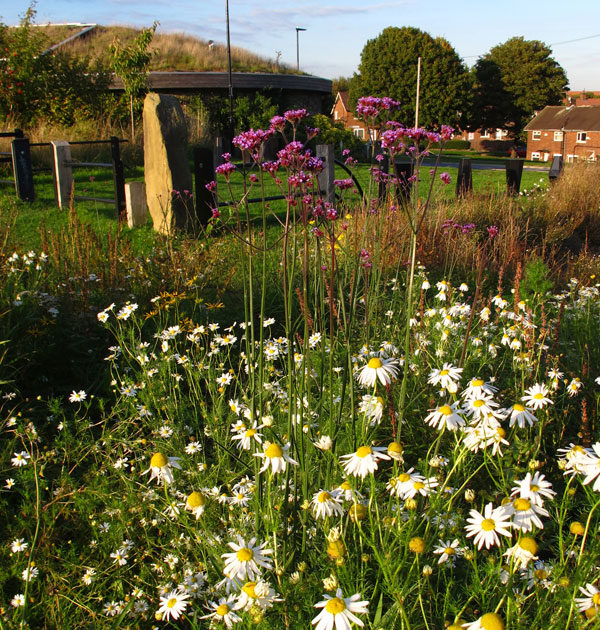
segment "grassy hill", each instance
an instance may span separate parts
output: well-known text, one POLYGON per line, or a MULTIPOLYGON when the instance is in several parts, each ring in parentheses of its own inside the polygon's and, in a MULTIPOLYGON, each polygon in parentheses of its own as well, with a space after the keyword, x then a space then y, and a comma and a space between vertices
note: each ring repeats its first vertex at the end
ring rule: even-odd
MULTIPOLYGON (((225 44, 215 43, 209 47, 209 41, 184 33, 162 33, 157 30, 150 48, 156 51, 150 70, 163 71, 227 71, 227 54, 225 44)), ((108 63, 108 46, 117 38, 125 44, 131 43, 140 30, 130 26, 104 26, 98 25, 88 33, 59 47, 64 51, 79 57, 90 57, 108 63)), ((296 69, 258 55, 240 47, 232 47, 232 71, 279 73, 296 73, 296 69)), ((84 26, 48 25, 35 27, 43 31, 47 38, 49 47, 58 43, 83 30, 84 26)))

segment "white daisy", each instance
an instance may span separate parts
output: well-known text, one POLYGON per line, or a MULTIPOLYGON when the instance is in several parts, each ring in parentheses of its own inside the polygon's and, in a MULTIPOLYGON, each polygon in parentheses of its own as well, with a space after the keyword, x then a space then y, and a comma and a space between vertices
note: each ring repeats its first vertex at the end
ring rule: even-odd
POLYGON ((255 536, 246 543, 242 537, 238 535, 238 542, 229 542, 228 545, 233 551, 229 553, 222 554, 221 556, 225 561, 224 571, 225 576, 231 580, 235 580, 246 581, 247 579, 253 580, 261 575, 261 567, 265 569, 271 569, 272 565, 266 556, 271 555, 273 550, 264 548, 268 544, 265 542, 258 546, 255 546, 256 540, 255 536))
MULTIPOLYGON (((580 586, 579 589, 585 597, 575 598, 575 601, 578 607, 579 612, 584 613, 592 608, 596 614, 600 611, 600 592, 597 587, 590 583, 587 583, 585 588, 580 586)), ((596 615, 590 616, 590 618, 596 615)))
POLYGON ((448 562, 454 566, 456 559, 462 555, 462 550, 459 546, 459 541, 455 539, 452 541, 440 541, 437 547, 434 548, 433 553, 440 556, 438 560, 438 564, 448 562))
POLYGON ((206 500, 203 494, 197 491, 193 491, 186 499, 185 509, 191 512, 198 520, 204 511, 206 500))
POLYGON ((594 483, 592 487, 594 491, 600 491, 600 442, 597 442, 582 455, 578 461, 580 467, 580 471, 585 477, 582 484, 587 485, 594 481, 594 483))
POLYGON ((343 513, 343 509, 341 505, 342 499, 339 492, 334 491, 330 492, 323 490, 319 490, 314 494, 311 502, 315 518, 322 519, 336 515, 340 517, 343 513))
POLYGON ((238 442, 237 447, 246 450, 250 450, 253 442, 258 444, 262 444, 262 434, 258 432, 262 425, 258 425, 255 420, 252 427, 241 431, 232 437, 233 440, 237 440, 238 442))
POLYGON ((548 397, 549 391, 546 385, 542 384, 536 384, 524 391, 526 392, 522 399, 527 405, 535 410, 543 408, 549 404, 553 404, 552 400, 548 397))
POLYGON ((218 602, 210 601, 208 607, 212 608, 212 612, 199 618, 202 619, 211 619, 213 623, 220 622, 225 624, 226 628, 231 629, 235 623, 238 623, 242 621, 241 619, 234 611, 238 609, 238 602, 236 602, 235 598, 220 598, 218 602))
POLYGON ((538 546, 535 540, 530 537, 521 537, 513 547, 511 547, 503 554, 508 560, 514 562, 515 569, 525 569, 530 562, 538 559, 537 555, 538 546))
POLYGON ((428 383, 434 385, 438 385, 450 393, 456 393, 458 389, 458 384, 463 370, 448 363, 444 363, 442 369, 435 369, 430 372, 428 379, 428 383))
POLYGON ((536 471, 533 476, 528 472, 523 480, 516 481, 516 486, 512 488, 511 496, 517 495, 530 500, 535 504, 540 506, 543 505, 544 498, 551 499, 557 494, 552 490, 552 486, 550 482, 546 481, 544 475, 536 471))
POLYGON ((338 587, 335 598, 324 594, 324 600, 315 604, 315 608, 322 608, 321 612, 312 620, 312 624, 316 626, 314 630, 334 630, 351 630, 352 624, 363 627, 364 623, 355 615, 367 613, 368 601, 359 601, 361 596, 357 593, 348 598, 344 598, 342 590, 338 587))
POLYGON ((288 463, 294 465, 298 465, 298 462, 289 457, 287 453, 290 447, 290 443, 288 443, 282 447, 275 443, 265 443, 265 447, 263 452, 255 453, 254 455, 265 460, 259 472, 264 472, 270 465, 271 467, 272 474, 276 474, 280 472, 285 472, 288 463))
POLYGON ((11 464, 15 467, 21 467, 26 466, 30 458, 30 454, 25 451, 15 452, 14 456, 11 460, 11 464))
POLYGON ((538 419, 531 413, 529 409, 520 403, 516 403, 507 410, 510 414, 509 419, 509 426, 511 427, 516 423, 520 428, 524 428, 527 423, 531 427, 538 419))
POLYGON ((474 622, 463 624, 462 627, 466 630, 504 630, 505 626, 502 617, 496 613, 486 613, 474 622))
POLYGON ((158 452, 152 456, 150 463, 150 468, 143 472, 142 474, 151 473, 149 481, 156 479, 158 484, 162 481, 168 484, 173 483, 174 479, 171 469, 171 467, 181 469, 181 467, 177 461, 181 458, 175 457, 165 457, 162 453, 158 452))
POLYGON ((357 375, 358 382, 365 387, 374 388, 378 379, 382 385, 389 385, 391 381, 396 379, 398 375, 398 367, 397 360, 389 358, 372 357, 364 367, 360 369, 357 375))
POLYGON ((283 601, 277 595, 276 591, 267 582, 261 581, 249 581, 242 586, 237 598, 236 608, 246 611, 250 611, 255 605, 263 611, 273 606, 274 602, 283 601))
POLYGON ((356 476, 363 479, 369 474, 373 473, 378 467, 378 460, 388 460, 391 458, 384 452, 388 449, 382 447, 360 446, 355 453, 353 453, 341 456, 340 459, 344 468, 344 472, 348 475, 356 476))
POLYGON ((487 396, 493 396, 498 388, 478 377, 477 377, 470 380, 467 386, 460 395, 464 398, 476 398, 482 395, 487 396))
POLYGON ((463 417, 459 415, 462 410, 459 406, 459 402, 454 402, 455 403, 441 405, 435 409, 431 410, 429 414, 424 421, 428 424, 440 430, 445 428, 451 431, 455 431, 460 427, 465 426, 465 421, 463 417))
POLYGON ((488 503, 484 509, 483 515, 475 510, 470 510, 470 517, 466 521, 471 524, 465 527, 468 537, 475 537, 474 542, 480 550, 484 545, 488 550, 491 546, 500 544, 499 534, 507 537, 511 536, 510 527, 511 529, 510 515, 504 507, 493 508, 492 503, 488 503))
POLYGON ((167 595, 160 597, 159 606, 157 614, 161 615, 161 619, 166 620, 172 619, 177 620, 186 609, 188 604, 188 600, 190 596, 186 591, 183 591, 178 588, 178 589, 170 591, 167 595))

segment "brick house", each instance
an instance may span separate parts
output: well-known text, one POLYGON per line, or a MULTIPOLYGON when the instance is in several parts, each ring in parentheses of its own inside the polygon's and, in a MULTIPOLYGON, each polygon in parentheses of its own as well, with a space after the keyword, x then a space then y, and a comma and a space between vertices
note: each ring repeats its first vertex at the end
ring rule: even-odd
POLYGON ((501 152, 508 151, 513 147, 514 143, 508 130, 499 128, 493 129, 488 129, 482 128, 471 131, 460 131, 460 136, 456 135, 454 137, 470 141, 470 148, 476 151, 492 151, 501 152))
POLYGON ((532 119, 525 127, 527 134, 527 159, 534 160, 549 161, 555 156, 563 156, 566 162, 572 162, 580 159, 596 161, 600 153, 600 107, 594 106, 577 106, 573 105, 568 107, 560 106, 547 106, 532 119))
POLYGON ((577 91, 573 90, 565 92, 565 97, 563 100, 564 106, 573 105, 583 105, 600 106, 600 91, 577 91))
MULTIPOLYGON (((348 91, 338 91, 335 100, 331 113, 334 122, 342 122, 345 128, 353 132, 353 134, 362 140, 369 140, 369 132, 365 123, 354 116, 354 112, 349 108, 348 101, 348 91)), ((377 132, 372 130, 373 139, 376 139, 377 132)))

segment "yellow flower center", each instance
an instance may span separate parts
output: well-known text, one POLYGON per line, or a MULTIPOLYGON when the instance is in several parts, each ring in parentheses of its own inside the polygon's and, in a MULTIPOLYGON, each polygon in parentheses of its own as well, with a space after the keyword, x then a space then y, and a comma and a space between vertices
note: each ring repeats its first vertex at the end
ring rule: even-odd
POLYGON ((226 604, 222 604, 217 607, 216 612, 217 615, 223 617, 229 613, 229 608, 226 604))
POLYGON ((519 412, 521 412, 525 410, 525 406, 519 403, 515 403, 513 406, 513 410, 519 412))
POLYGON ((440 376, 445 376, 449 374, 449 370, 445 369, 444 369, 440 371, 440 376))
POLYGON ((538 552, 538 545, 534 539, 530 537, 523 537, 519 542, 519 546, 524 550, 534 555, 538 552))
POLYGON ((177 598, 172 598, 168 600, 167 605, 168 608, 172 608, 175 606, 177 602, 177 598))
POLYGON ((391 442, 388 446, 388 452, 401 454, 403 453, 403 449, 402 445, 397 442, 391 442))
POLYGON ((194 491, 187 497, 187 506, 194 508, 202 506, 205 504, 205 498, 200 492, 194 491))
POLYGON ((541 488, 537 485, 532 485, 531 487, 531 491, 534 492, 538 492, 540 489, 541 488))
POLYGON ((600 604, 600 593, 595 593, 592 598, 592 600, 595 606, 599 606, 600 604))
POLYGON ((450 406, 446 405, 444 405, 440 407, 438 411, 442 414, 446 416, 450 415, 452 414, 452 410, 450 406))
POLYGON ((402 473, 398 476, 397 480, 402 483, 406 482, 410 480, 410 475, 406 473, 402 473))
POLYGON ((446 547, 443 552, 447 555, 455 555, 456 551, 454 548, 450 547, 446 547))
POLYGON ((542 580, 546 578, 548 574, 547 573, 544 569, 538 569, 533 572, 534 577, 538 580, 542 580))
POLYGON ((165 467, 168 463, 168 459, 162 453, 158 452, 152 456, 150 463, 151 468, 161 468, 165 467))
POLYGON ((594 607, 590 607, 584 611, 584 613, 587 619, 591 619, 595 617, 596 615, 596 608, 594 607))
POLYGON ((371 447, 367 446, 362 446, 358 448, 356 452, 356 456, 360 458, 364 458, 371 454, 373 452, 371 447))
POLYGON ((539 392, 534 395, 534 397, 535 399, 540 400, 544 398, 544 395, 540 392, 539 392))
POLYGON ((319 494, 317 498, 317 502, 322 503, 324 503, 332 498, 331 497, 330 493, 324 491, 319 494))
POLYGON ((485 630, 504 630, 505 626, 503 621, 501 617, 496 613, 486 613, 481 617, 480 622, 481 627, 485 630))
POLYGON ((422 482, 418 481, 413 484, 414 489, 418 491, 423 490, 421 489, 425 488, 425 484, 422 482))
POLYGON ((489 518, 488 518, 482 520, 481 524, 481 528, 485 531, 491 531, 495 530, 496 525, 494 520, 489 518))
POLYGON ((484 381, 480 379, 474 379, 471 384, 473 388, 474 387, 480 387, 484 385, 484 381))
POLYGON ((345 491, 347 491, 351 489, 351 487, 349 481, 345 480, 340 486, 341 489, 345 491))
POLYGON ((370 359, 367 365, 369 368, 374 369, 378 369, 382 367, 383 365, 382 361, 379 358, 375 357, 370 359))
POLYGON ((325 607, 326 611, 334 616, 339 614, 346 610, 346 603, 340 598, 336 597, 329 600, 328 601, 325 607))
POLYGON ((346 550, 345 546, 342 540, 338 539, 338 540, 328 543, 327 553, 330 558, 334 560, 345 557, 346 550))
POLYGON ((251 598, 257 598, 257 595, 255 591, 256 583, 257 582, 247 582, 242 588, 243 591, 251 598))
POLYGON ((279 445, 272 443, 267 448, 265 451, 265 456, 268 458, 281 458, 283 455, 283 450, 279 445))
POLYGON ((254 555, 252 550, 248 548, 243 548, 239 550, 238 550, 236 554, 237 559, 241 562, 247 562, 251 560, 252 560, 253 556, 254 555))
POLYGON ((483 406, 485 401, 478 399, 479 400, 474 400, 473 403, 472 403, 475 408, 479 408, 483 406))
POLYGON ((529 500, 527 499, 521 498, 517 498, 513 503, 514 509, 518 511, 526 511, 530 509, 531 508, 531 504, 529 500))
POLYGON ((585 528, 582 523, 578 522, 573 522, 570 526, 570 531, 572 534, 582 536, 585 532, 585 528))
POLYGON ((254 429, 250 429, 246 431, 245 436, 251 438, 249 437, 253 437, 258 432, 254 429))

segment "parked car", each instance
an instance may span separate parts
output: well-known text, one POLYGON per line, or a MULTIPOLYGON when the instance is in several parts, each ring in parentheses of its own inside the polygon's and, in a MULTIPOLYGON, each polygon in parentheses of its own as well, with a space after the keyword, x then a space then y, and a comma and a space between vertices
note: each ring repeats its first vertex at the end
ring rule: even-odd
POLYGON ((516 147, 512 147, 508 152, 509 157, 525 158, 526 156, 526 147, 520 147, 514 146, 516 147))

